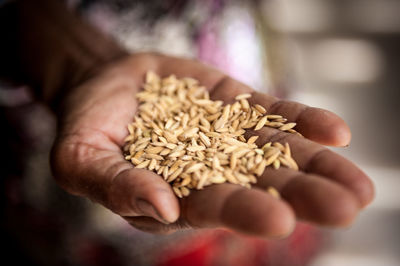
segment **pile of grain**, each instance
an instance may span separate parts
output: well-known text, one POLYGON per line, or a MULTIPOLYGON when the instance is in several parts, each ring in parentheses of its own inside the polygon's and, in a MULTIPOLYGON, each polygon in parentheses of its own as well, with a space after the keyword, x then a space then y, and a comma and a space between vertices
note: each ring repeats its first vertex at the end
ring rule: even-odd
POLYGON ((287 119, 279 115, 267 115, 265 109, 260 105, 251 106, 247 99, 252 96, 248 94, 237 95, 235 103, 226 105, 221 101, 210 100, 208 91, 192 78, 186 78, 178 79, 173 75, 162 79, 153 72, 147 72, 143 90, 136 95, 140 104, 138 114, 134 117, 134 122, 128 125, 129 134, 125 140, 126 144, 124 148, 125 159, 130 161, 138 168, 145 168, 155 172, 160 175, 170 184, 178 197, 189 196, 191 189, 199 190, 208 185, 219 184, 227 182, 244 186, 250 188, 252 183, 257 183, 257 176, 261 175, 266 167, 270 166, 276 169, 283 166, 297 170, 298 166, 291 156, 291 152, 288 143, 267 143, 260 148, 254 143, 259 136, 254 136, 246 140, 244 134, 246 129, 259 130, 264 127, 271 127, 291 133, 300 134, 293 129, 296 123, 287 123, 287 119))

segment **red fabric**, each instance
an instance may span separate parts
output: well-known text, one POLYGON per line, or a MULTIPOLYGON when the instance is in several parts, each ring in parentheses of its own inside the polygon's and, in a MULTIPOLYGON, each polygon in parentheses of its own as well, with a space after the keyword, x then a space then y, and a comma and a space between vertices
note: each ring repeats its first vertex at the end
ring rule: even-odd
POLYGON ((191 239, 186 240, 178 246, 170 247, 163 251, 156 266, 185 266, 189 265, 198 266, 223 265, 242 266, 240 265, 252 266, 267 265, 296 266, 305 265, 316 252, 321 242, 321 235, 314 227, 299 223, 291 236, 287 239, 274 241, 268 241, 257 238, 246 237, 224 230, 220 230, 208 231, 191 239))

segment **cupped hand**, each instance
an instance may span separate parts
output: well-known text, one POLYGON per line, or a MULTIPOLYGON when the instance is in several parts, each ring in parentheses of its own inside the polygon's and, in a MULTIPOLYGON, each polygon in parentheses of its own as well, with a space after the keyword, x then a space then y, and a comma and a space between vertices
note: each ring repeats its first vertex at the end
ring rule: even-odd
POLYGON ((54 176, 60 185, 70 193, 83 196, 100 203, 125 219, 132 225, 141 230, 158 233, 168 233, 185 227, 202 228, 224 227, 247 234, 265 237, 281 237, 290 233, 297 219, 324 226, 348 226, 360 210, 372 200, 374 192, 372 183, 366 175, 352 163, 322 145, 345 146, 349 144, 351 136, 348 126, 336 115, 328 111, 278 99, 255 91, 212 68, 193 60, 174 58, 156 54, 136 54, 108 66, 95 77, 69 92, 63 103, 59 119, 59 133, 53 148, 51 159, 54 176), (194 77, 209 89, 211 98, 229 103, 234 101, 235 96, 242 93, 253 93, 249 103, 263 105, 268 113, 281 115, 298 124, 296 128, 305 138, 266 127, 257 132, 247 131, 247 136, 260 135, 256 143, 260 145, 270 141, 288 142, 292 150, 292 156, 298 162, 300 171, 294 171, 286 168, 266 169, 252 190, 231 184, 212 185, 200 191, 193 191, 188 198, 178 200, 167 183, 159 175, 147 170, 136 168, 124 158, 121 148, 128 133, 126 125, 132 121, 139 105, 134 96, 141 88, 145 74, 149 69, 164 77, 173 74, 182 77, 194 77), (276 187, 283 198, 277 199, 265 191, 270 186, 276 187))

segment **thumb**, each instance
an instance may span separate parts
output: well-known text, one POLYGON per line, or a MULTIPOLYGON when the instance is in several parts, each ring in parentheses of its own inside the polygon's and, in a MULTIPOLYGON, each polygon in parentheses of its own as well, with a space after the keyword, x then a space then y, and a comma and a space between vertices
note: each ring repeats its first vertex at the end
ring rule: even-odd
POLYGON ((113 150, 100 149, 95 146, 63 140, 57 141, 53 147, 51 157, 51 164, 54 176, 58 184, 68 192, 75 195, 85 196, 96 202, 99 202, 112 211, 124 217, 131 217, 144 216, 151 217, 163 223, 171 223, 176 221, 179 216, 179 204, 177 199, 168 183, 164 181, 161 177, 151 171, 135 168, 129 163, 125 161, 118 146, 113 150))
POLYGON ((170 186, 158 175, 150 171, 142 169, 129 168, 119 173, 112 181, 108 194, 109 208, 120 215, 126 217, 146 216, 151 217, 163 223, 173 223, 179 218, 179 203, 170 186))

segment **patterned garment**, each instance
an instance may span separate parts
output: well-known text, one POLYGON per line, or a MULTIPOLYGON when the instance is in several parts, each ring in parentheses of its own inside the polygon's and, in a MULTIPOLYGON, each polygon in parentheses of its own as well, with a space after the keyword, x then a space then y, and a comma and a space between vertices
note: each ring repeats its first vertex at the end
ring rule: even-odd
MULTIPOLYGON (((48 164, 48 157, 55 130, 55 120, 45 107, 33 102, 28 90, 24 87, 9 89, 11 85, 2 83, 0 87, 0 118, 6 129, 1 133, 3 138, 8 140, 1 156, 6 165, 3 181, 4 213, 3 229, 10 234, 30 262, 37 265, 157 265, 161 266, 192 265, 206 266, 211 265, 305 265, 320 246, 322 239, 318 230, 306 224, 299 224, 292 236, 284 240, 269 241, 246 237, 224 230, 186 230, 167 236, 151 235, 132 228, 124 221, 104 208, 85 199, 72 196, 61 190, 53 181, 48 164)), ((229 74, 261 91, 283 95, 282 90, 276 91, 270 88, 284 88, 283 84, 271 84, 271 73, 266 67, 266 42, 256 25, 260 25, 257 2, 212 0, 200 1, 157 1, 153 0, 141 1, 84 1, 68 0, 68 5, 79 10, 86 19, 100 29, 114 35, 125 47, 134 52, 149 50, 195 58, 215 66, 229 74)))

